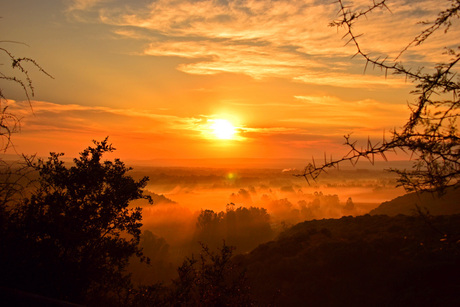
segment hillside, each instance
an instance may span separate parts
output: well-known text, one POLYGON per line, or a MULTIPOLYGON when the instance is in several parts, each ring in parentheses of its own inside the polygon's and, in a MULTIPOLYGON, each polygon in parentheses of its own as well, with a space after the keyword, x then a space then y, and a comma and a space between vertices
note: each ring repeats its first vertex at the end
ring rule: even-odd
POLYGON ((393 217, 364 215, 357 217, 344 217, 340 219, 317 220, 300 223, 281 234, 278 239, 261 245, 250 253, 235 257, 236 262, 247 270, 247 276, 256 300, 260 305, 291 306, 460 306, 460 281, 458 277, 460 273, 459 243, 460 233, 460 215, 432 217, 430 227, 421 218, 401 215, 393 217))
POLYGON ((412 215, 416 214, 417 206, 424 212, 428 211, 432 215, 439 215, 460 214, 460 188, 455 189, 450 187, 443 196, 439 196, 435 193, 424 192, 420 193, 411 193, 404 195, 383 203, 378 207, 370 211, 370 215, 385 215, 394 216, 399 214, 412 215))

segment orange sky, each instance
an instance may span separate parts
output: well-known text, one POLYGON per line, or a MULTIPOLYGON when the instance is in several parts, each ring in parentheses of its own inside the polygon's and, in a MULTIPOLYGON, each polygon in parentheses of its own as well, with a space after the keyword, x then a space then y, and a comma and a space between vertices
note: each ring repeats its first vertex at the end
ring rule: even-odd
MULTIPOLYGON (((127 160, 187 159, 206 158, 299 158, 322 157, 324 152, 339 156, 347 151, 341 146, 344 135, 352 132, 356 138, 381 140, 383 132, 402 125, 408 114, 407 103, 414 99, 409 93, 413 86, 403 79, 370 69, 363 75, 364 63, 358 58, 352 59, 355 50, 341 39, 343 32, 327 25, 337 17, 338 6, 330 1, 309 0, 269 1, 229 1, 139 0, 133 1, 109 0, 17 0, 0 2, 0 27, 1 47, 7 48, 16 55, 35 58, 55 79, 50 79, 31 68, 36 94, 30 110, 19 88, 6 83, 0 83, 11 109, 22 117, 21 133, 14 136, 15 151, 45 155, 51 151, 63 152, 73 157, 94 139, 102 140, 107 135, 117 149, 117 156, 127 160), (236 132, 231 140, 218 139, 209 128, 215 119, 226 119, 234 125, 236 132), (26 44, 9 43, 4 41, 22 42, 26 44)), ((442 5, 447 6, 447 1, 396 1, 387 2, 391 12, 376 12, 365 22, 357 24, 357 31, 364 34, 361 45, 373 55, 386 54, 391 60, 421 29, 418 21, 434 18, 442 5)), ((428 44, 409 50, 402 59, 411 66, 428 65, 443 59, 436 52, 449 42, 457 42, 460 33, 454 29, 446 36, 433 37, 428 44)), ((368 5, 370 1, 346 1, 352 5, 368 5)))

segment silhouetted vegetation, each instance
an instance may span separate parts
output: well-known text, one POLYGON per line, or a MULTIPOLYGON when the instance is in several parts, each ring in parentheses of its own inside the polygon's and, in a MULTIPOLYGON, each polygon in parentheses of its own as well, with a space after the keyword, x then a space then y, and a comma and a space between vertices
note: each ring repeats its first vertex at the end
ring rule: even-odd
POLYGON ((244 252, 249 251, 261 243, 265 242, 272 239, 274 234, 270 225, 270 217, 266 209, 253 207, 248 208, 244 207, 234 208, 235 204, 229 204, 226 211, 217 213, 211 210, 202 210, 197 220, 197 232, 195 237, 195 241, 199 241, 204 243, 212 248, 217 248, 221 243, 223 239, 231 245, 237 247, 239 252, 244 252))
POLYGON ((201 250, 197 258, 195 256, 187 257, 177 269, 178 277, 174 279, 170 285, 156 284, 148 286, 143 286, 132 290, 129 302, 129 306, 247 306, 251 306, 254 304, 250 295, 250 289, 247 283, 244 270, 237 266, 232 260, 234 248, 225 244, 225 241, 216 252, 212 251, 205 245, 201 243, 201 250))
POLYGON ((400 53, 397 58, 392 61, 386 56, 371 56, 360 42, 359 36, 355 31, 355 26, 358 21, 369 16, 374 10, 387 9, 386 0, 375 1, 367 8, 358 7, 355 11, 343 1, 338 0, 339 8, 339 19, 330 24, 335 27, 345 28, 347 42, 355 46, 357 55, 361 56, 366 62, 366 69, 369 64, 384 71, 385 75, 389 72, 397 75, 401 75, 415 84, 415 88, 412 92, 417 97, 413 104, 409 105, 411 114, 404 127, 392 131, 389 140, 384 139, 380 142, 374 144, 369 140, 365 146, 360 146, 348 136, 345 136, 346 144, 349 148, 349 153, 339 160, 326 160, 322 166, 316 166, 315 162, 308 164, 302 176, 308 180, 315 179, 329 167, 335 167, 342 162, 349 161, 354 164, 361 158, 374 162, 376 156, 381 156, 386 160, 385 154, 397 150, 409 152, 414 159, 412 170, 400 169, 390 169, 399 175, 398 184, 404 187, 407 191, 436 190, 442 194, 445 188, 451 186, 458 186, 460 182, 460 155, 458 149, 460 145, 460 136, 458 130, 458 122, 460 102, 458 94, 460 84, 457 74, 458 64, 460 60, 460 53, 458 49, 444 47, 438 52, 445 54, 447 59, 431 68, 405 66, 400 60, 401 55, 411 48, 424 44, 428 44, 430 38, 434 33, 442 31, 448 32, 454 20, 460 18, 460 2, 456 0, 447 1, 451 6, 440 10, 436 19, 430 22, 422 21, 427 26, 400 53))
POLYGON ((74 159, 74 165, 68 167, 60 160, 61 154, 52 153, 47 161, 30 162, 30 166, 39 173, 39 178, 30 196, 14 206, 8 212, 8 223, 2 230, 0 255, 0 270, 2 286, 16 288, 52 297, 83 303, 119 297, 131 282, 125 271, 130 256, 135 255, 142 257, 142 252, 139 246, 141 230, 141 208, 130 208, 129 204, 133 200, 144 198, 143 191, 148 178, 137 181, 126 173, 130 170, 120 160, 110 161, 102 161, 102 155, 115 149, 106 141, 96 142, 81 153, 79 159, 74 159))
MULTIPOLYGON (((5 92, 5 85, 14 85, 20 87, 30 107, 31 105, 31 99, 34 95, 34 88, 27 66, 37 69, 42 73, 52 78, 34 59, 27 57, 18 57, 3 46, 7 44, 18 44, 18 42, 10 41, 0 41, 0 76, 1 85, 0 86, 0 152, 6 152, 8 148, 12 146, 12 135, 20 130, 20 118, 9 110, 7 95, 5 92)), ((21 162, 17 163, 13 163, 6 161, 2 155, 0 158, 0 228, 4 228, 8 221, 8 215, 7 211, 9 206, 23 196, 22 192, 25 190, 30 180, 28 176, 30 172, 28 166, 21 162)))
MULTIPOLYGON (((0 286, 21 291, 21 298, 40 293, 41 298, 30 298, 31 303, 52 298, 91 305, 134 306, 248 306, 252 305, 295 306, 303 305, 324 306, 362 306, 433 305, 454 306, 460 302, 457 292, 460 262, 460 215, 434 217, 424 213, 423 218, 398 215, 392 218, 385 216, 344 217, 338 220, 313 220, 289 227, 275 240, 264 244, 275 236, 270 217, 265 208, 228 206, 226 211, 203 210, 196 218, 196 232, 190 236, 191 244, 202 241, 201 250, 184 260, 173 278, 176 265, 172 263, 173 254, 167 241, 149 231, 141 232, 141 209, 129 205, 136 200, 149 200, 152 193, 143 193, 147 178, 136 180, 128 175, 129 169, 119 160, 103 161, 103 155, 114 150, 106 139, 87 148, 69 165, 63 162, 60 154, 53 154, 46 160, 30 161, 30 167, 38 173, 21 202, 9 202, 0 239, 0 286), (234 245, 240 254, 234 256, 234 245)), ((352 211, 354 204, 351 198, 341 204, 337 195, 328 195, 318 192, 295 208, 289 201, 281 199, 271 204, 278 206, 293 216, 314 218, 314 214, 325 214, 327 210, 352 211)), ((167 206, 177 205, 163 197, 156 197, 167 206)), ((295 193, 290 189, 285 193, 295 193)))
POLYGON ((444 194, 441 196, 429 192, 409 193, 405 195, 383 203, 379 206, 368 213, 372 215, 385 215, 394 216, 399 214, 412 215, 416 214, 420 209, 422 213, 428 213, 432 215, 445 215, 460 214, 460 208, 459 204, 460 196, 460 189, 452 187, 446 189, 444 194))
MULTIPOLYGON (((4 82, 4 84, 12 84, 20 87, 30 105, 30 100, 34 95, 34 88, 30 74, 27 68, 27 64, 37 69, 42 73, 52 78, 34 59, 27 57, 17 57, 6 48, 4 47, 0 47, 0 67, 3 67, 0 71, 0 81, 4 82)), ((9 112, 8 108, 6 94, 3 86, 0 86, 0 149, 1 150, 6 150, 11 144, 11 135, 19 131, 19 119, 16 114, 9 112)), ((18 42, 10 41, 0 41, 0 45, 11 44, 18 44, 18 42)))
POLYGON ((246 283, 245 275, 240 269, 235 266, 231 260, 234 248, 224 243, 217 253, 211 252, 206 245, 202 245, 202 251, 197 259, 193 258, 187 258, 182 265, 178 268, 179 278, 174 281, 174 294, 177 304, 195 306, 248 306, 252 304, 249 295, 249 289, 246 283))
POLYGON ((140 238, 139 246, 142 251, 143 255, 149 259, 148 263, 147 263, 138 257, 134 256, 130 258, 128 270, 131 274, 132 282, 134 287, 146 285, 150 285, 169 280, 175 275, 177 265, 173 265, 172 255, 170 250, 170 246, 164 238, 156 235, 148 230, 144 230, 140 238))
POLYGON ((261 245, 247 255, 237 255, 235 261, 247 270, 247 277, 255 298, 260 306, 290 306, 459 306, 460 296, 457 290, 460 285, 458 277, 460 270, 460 236, 460 215, 450 216, 430 217, 431 228, 421 218, 400 215, 395 217, 366 215, 365 216, 303 222, 282 233, 278 239, 261 245))

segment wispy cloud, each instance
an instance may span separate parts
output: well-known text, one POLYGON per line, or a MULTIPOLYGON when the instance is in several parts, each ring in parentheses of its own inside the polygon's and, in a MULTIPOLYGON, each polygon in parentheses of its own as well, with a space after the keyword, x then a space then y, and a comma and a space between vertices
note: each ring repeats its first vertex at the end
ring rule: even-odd
MULTIPOLYGON (((191 117, 183 117, 172 114, 170 110, 151 110, 125 109, 95 106, 86 106, 73 104, 64 105, 40 101, 33 101, 33 113, 14 101, 9 104, 10 109, 23 118, 23 127, 29 129, 69 129, 77 132, 90 129, 119 133, 145 133, 162 134, 167 133, 199 138, 203 136, 211 121, 220 116, 213 114, 204 114, 191 117)), ((245 125, 237 128, 244 137, 256 137, 264 135, 308 134, 312 132, 317 133, 321 130, 326 134, 338 127, 349 128, 381 129, 382 126, 392 125, 396 122, 404 122, 408 113, 408 107, 404 105, 384 103, 370 99, 346 101, 333 96, 299 96, 294 97, 295 101, 290 104, 268 104, 264 106, 275 108, 291 106, 298 117, 286 117, 278 119, 276 123, 262 127, 249 127, 245 125), (294 127, 281 123, 297 123, 294 127), (295 108, 301 109, 302 113, 296 112, 295 108)), ((248 107, 247 103, 240 106, 248 107)))
MULTIPOLYGON (((328 27, 329 22, 337 18, 338 5, 328 1, 300 0, 261 1, 254 0, 232 1, 209 0, 199 1, 178 0, 136 1, 127 2, 115 0, 74 0, 71 8, 82 13, 87 11, 92 13, 96 12, 100 22, 114 26, 113 31, 120 36, 147 41, 144 55, 181 57, 188 60, 178 66, 179 70, 192 74, 213 74, 225 72, 245 74, 257 79, 268 77, 282 77, 315 84, 325 84, 343 87, 365 87, 386 84, 401 86, 401 82, 351 74, 343 69, 349 67, 348 59, 355 51, 352 46, 344 47, 344 41, 339 40, 343 32, 328 27)), ((356 31, 366 34, 360 38, 365 49, 377 56, 383 51, 392 58, 396 57, 400 50, 417 34, 421 27, 413 27, 419 21, 435 16, 439 8, 439 2, 430 0, 418 1, 416 6, 412 1, 398 0, 388 3, 391 13, 379 11, 372 14, 367 21, 359 22, 356 31)), ((435 61, 440 56, 424 45, 416 50, 408 50, 406 59, 410 60, 435 61)), ((351 7, 366 7, 372 3, 364 0, 347 1, 351 7)), ((433 37, 434 48, 446 43, 446 37, 433 37)), ((451 36, 456 37, 459 33, 452 30, 451 36)))
MULTIPOLYGON (((234 140, 222 142, 213 137, 209 127, 212 120, 223 117, 217 114, 205 114, 187 117, 176 115, 170 110, 140 110, 78 105, 63 105, 40 101, 32 101, 33 111, 25 104, 9 100, 9 109, 22 118, 22 132, 15 136, 20 152, 27 152, 28 144, 36 144, 38 139, 43 144, 44 152, 39 152, 39 146, 35 145, 28 151, 46 155, 48 151, 67 151, 73 146, 76 152, 81 149, 82 144, 89 144, 90 140, 103 138, 109 136, 117 148, 123 148, 123 153, 131 158, 145 158, 150 156, 167 157, 212 157, 218 152, 220 156, 252 156, 256 155, 293 157, 306 153, 322 152, 326 149, 334 151, 340 146, 343 135, 356 131, 358 137, 370 136, 380 138, 382 134, 382 127, 392 128, 394 123, 405 119, 405 107, 398 105, 385 104, 369 99, 365 100, 345 101, 333 96, 299 96, 295 97, 293 104, 298 106, 288 109, 285 115, 275 120, 261 123, 236 123, 237 136, 234 140), (55 148, 67 143, 67 147, 55 148)), ((281 111, 278 105, 265 106, 271 108, 281 111)), ((254 108, 242 105, 241 107, 254 108)))
POLYGON ((359 88, 364 87, 369 88, 382 86, 398 88, 409 86, 409 84, 406 80, 397 77, 389 76, 386 77, 367 74, 356 74, 342 73, 327 71, 329 72, 311 73, 292 78, 296 81, 313 84, 341 87, 350 88, 359 88))
POLYGON ((279 121, 284 122, 289 122, 298 124, 302 124, 314 127, 314 131, 334 131, 334 133, 349 133, 357 130, 361 132, 369 133, 377 131, 379 133, 384 129, 391 129, 396 128, 395 125, 402 125, 407 119, 409 112, 408 106, 398 104, 384 103, 371 99, 348 101, 343 101, 336 97, 328 96, 296 96, 295 98, 304 103, 304 108, 307 110, 308 116, 298 117, 284 118, 279 121))
POLYGON ((196 133, 200 130, 196 127, 206 119, 201 118, 187 117, 181 117, 173 115, 161 114, 163 110, 153 110, 123 109, 95 106, 87 106, 72 104, 68 105, 64 105, 41 101, 32 101, 32 110, 27 108, 21 103, 10 101, 8 108, 22 118, 21 123, 24 132, 49 130, 50 131, 60 131, 65 130, 71 132, 79 133, 83 131, 96 133, 105 132, 109 134, 118 134, 135 133, 144 134, 148 133, 155 134, 161 134, 167 132, 179 131, 182 134, 191 134, 196 133))
POLYGON ((69 12, 76 11, 82 11, 89 10, 96 6, 98 4, 99 4, 110 1, 111 0, 72 0, 69 5, 67 9, 69 12))
MULTIPOLYGON (((226 72, 247 74, 257 79, 265 77, 289 77, 302 74, 306 66, 312 69, 324 67, 322 63, 308 58, 308 52, 299 52, 307 43, 309 49, 316 50, 326 37, 323 30, 316 31, 300 24, 308 24, 313 15, 324 14, 325 7, 299 1, 279 1, 275 2, 257 1, 202 1, 198 2, 178 1, 173 4, 169 1, 158 1, 151 4, 148 16, 140 17, 136 15, 113 15, 107 14, 101 17, 102 21, 117 25, 148 29, 162 34, 158 38, 152 41, 144 52, 148 55, 161 56, 174 56, 195 60, 191 63, 183 64, 177 68, 185 72, 195 74, 211 74, 226 72)), ((325 23, 319 27, 328 28, 325 23)), ((333 30, 328 36, 334 36, 333 30)))

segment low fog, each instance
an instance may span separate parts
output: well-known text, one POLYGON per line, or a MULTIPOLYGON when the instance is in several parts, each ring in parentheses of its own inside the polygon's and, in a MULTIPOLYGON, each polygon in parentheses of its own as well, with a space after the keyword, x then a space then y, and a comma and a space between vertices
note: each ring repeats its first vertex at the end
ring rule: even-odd
POLYGON ((146 189, 154 201, 153 206, 139 200, 132 205, 143 207, 143 235, 141 243, 145 253, 152 261, 149 265, 133 259, 130 268, 135 282, 142 283, 168 281, 175 277, 177 267, 185 257, 200 253, 200 243, 216 249, 224 241, 228 244, 236 247, 236 253, 247 253, 262 243, 274 239, 281 231, 301 221, 328 218, 336 218, 366 214, 383 202, 404 194, 403 188, 395 188, 396 180, 393 174, 380 170, 364 169, 334 170, 322 176, 320 180, 309 184, 301 177, 295 177, 302 171, 294 169, 239 169, 135 167, 132 174, 136 176, 149 176, 150 180, 146 189))

